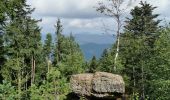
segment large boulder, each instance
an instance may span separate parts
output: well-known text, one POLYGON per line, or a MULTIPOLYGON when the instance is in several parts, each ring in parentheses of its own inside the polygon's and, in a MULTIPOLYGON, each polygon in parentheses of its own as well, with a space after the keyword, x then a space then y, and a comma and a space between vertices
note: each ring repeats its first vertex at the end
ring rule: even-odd
POLYGON ((70 84, 72 89, 74 93, 80 95, 85 96, 83 95, 90 96, 91 96, 91 89, 92 91, 91 87, 92 88, 91 84, 93 76, 93 74, 79 74, 75 75, 72 75, 70 80, 70 84))
POLYGON ((71 76, 70 84, 73 92, 76 94, 83 96, 87 96, 89 97, 91 96, 101 98, 113 96, 115 96, 115 94, 123 94, 125 91, 125 84, 122 77, 119 75, 103 72, 97 72, 93 74, 87 74, 89 73, 84 74, 80 74, 74 75, 71 76))

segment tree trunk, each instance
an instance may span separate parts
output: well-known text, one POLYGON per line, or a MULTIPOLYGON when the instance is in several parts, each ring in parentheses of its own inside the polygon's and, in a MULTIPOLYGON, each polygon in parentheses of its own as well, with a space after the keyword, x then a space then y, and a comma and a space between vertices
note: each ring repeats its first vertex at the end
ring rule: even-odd
POLYGON ((33 84, 35 81, 35 59, 34 57, 33 64, 34 64, 33 67, 33 84))
POLYGON ((33 83, 33 57, 32 55, 31 61, 32 65, 31 63, 31 86, 33 83))
POLYGON ((51 59, 47 57, 47 63, 48 71, 47 71, 49 74, 50 70, 50 60, 48 59, 51 59))
MULTIPOLYGON (((119 54, 119 50, 120 40, 120 29, 121 27, 120 22, 120 18, 121 17, 117 16, 117 35, 116 48, 116 52, 114 60, 114 71, 116 71, 117 67, 117 59, 119 54)), ((119 13, 119 12, 118 11, 118 13, 119 13)))
POLYGON ((145 99, 145 94, 144 91, 145 93, 144 82, 144 72, 143 63, 142 65, 142 96, 143 100, 145 99))
POLYGON ((28 86, 28 73, 26 71, 26 78, 25 89, 27 92, 28 86))
POLYGON ((133 97, 135 94, 135 89, 136 85, 135 72, 135 67, 133 65, 133 97))
POLYGON ((55 98, 55 100, 59 100, 59 98, 57 94, 57 90, 56 81, 54 78, 53 82, 55 91, 54 90, 55 94, 54 92, 55 98))
POLYGON ((19 100, 21 99, 21 72, 20 63, 18 57, 19 59, 18 54, 17 52, 17 65, 16 63, 17 67, 18 68, 19 68, 17 77, 18 79, 17 78, 18 82, 18 90, 19 100))
POLYGON ((21 72, 19 70, 18 75, 18 90, 19 100, 21 99, 21 72))
POLYGON ((35 59, 33 55, 32 57, 32 63, 31 76, 31 84, 34 84, 35 76, 35 59))

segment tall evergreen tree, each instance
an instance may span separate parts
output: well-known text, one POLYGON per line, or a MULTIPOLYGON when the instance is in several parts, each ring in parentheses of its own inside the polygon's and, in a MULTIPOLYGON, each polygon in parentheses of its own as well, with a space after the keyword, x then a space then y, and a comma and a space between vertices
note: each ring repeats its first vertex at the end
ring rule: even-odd
POLYGON ((67 77, 73 74, 79 73, 83 71, 82 67, 84 62, 84 58, 80 48, 78 44, 75 41, 74 36, 73 38, 72 34, 68 37, 64 36, 62 33, 62 26, 60 20, 57 21, 56 30, 56 35, 57 37, 55 45, 54 58, 54 65, 58 67, 60 72, 66 77, 67 77))
POLYGON ((148 93, 151 99, 167 100, 170 99, 169 93, 170 89, 168 88, 170 80, 170 72, 169 74, 170 66, 170 43, 170 30, 169 25, 168 27, 161 29, 158 33, 160 34, 159 37, 154 44, 154 53, 151 57, 149 61, 151 62, 147 65, 151 67, 150 68, 147 73, 150 73, 150 77, 149 82, 148 80, 149 85, 147 93, 148 93))
POLYGON ((132 17, 131 19, 129 18, 126 20, 127 24, 125 27, 125 32, 126 33, 122 34, 121 43, 121 54, 122 52, 121 58, 123 59, 122 62, 123 63, 125 67, 125 71, 126 75, 130 77, 131 81, 130 85, 133 92, 138 92, 140 93, 142 98, 145 98, 145 94, 146 92, 145 88, 147 87, 146 84, 147 78, 149 78, 149 74, 146 74, 146 70, 148 69, 147 63, 149 62, 149 58, 151 57, 153 53, 153 49, 154 43, 157 38, 158 35, 157 32, 159 28, 158 27, 160 20, 156 20, 156 19, 158 16, 158 14, 153 14, 153 10, 156 8, 149 4, 141 1, 140 3, 141 7, 137 6, 133 9, 132 9, 130 13, 132 17))
POLYGON ((59 63, 62 59, 62 50, 61 43, 63 42, 63 38, 64 36, 62 34, 63 27, 62 26, 60 19, 58 19, 56 25, 55 24, 56 32, 56 40, 55 47, 54 56, 55 54, 54 61, 55 66, 58 62, 59 63))
MULTIPOLYGON (((5 56, 4 58, 5 54, 4 45, 3 37, 3 33, 0 32, 0 71, 3 66, 5 62, 5 56)), ((1 74, 0 76, 0 82, 2 82, 2 79, 3 81, 1 74)), ((1 30, 0 29, 0 31, 1 31, 1 30)))
MULTIPOLYGON (((5 55, 4 41, 4 33, 5 29, 4 31, 5 20, 6 22, 5 13, 5 6, 3 1, 0 1, 0 71, 3 65, 4 65, 5 59, 4 55, 5 55)), ((0 81, 2 84, 2 79, 3 81, 1 74, 0 76, 0 81)))
POLYGON ((52 42, 52 37, 50 33, 49 32, 46 36, 46 38, 43 48, 43 54, 45 55, 42 55, 46 57, 45 58, 48 70, 47 68, 48 73, 49 72, 51 63, 52 62, 52 58, 51 57, 53 45, 52 42))
POLYGON ((113 65, 113 60, 114 62, 113 57, 111 50, 113 49, 105 49, 102 54, 100 59, 99 60, 99 65, 98 70, 101 71, 109 72, 113 72, 113 67, 112 69, 113 65))
POLYGON ((83 67, 82 69, 84 61, 84 57, 79 45, 77 44, 72 34, 72 32, 68 38, 67 37, 67 42, 68 46, 66 46, 68 53, 66 56, 66 57, 65 61, 64 61, 70 70, 69 71, 69 75, 70 75, 83 72, 83 67))
POLYGON ((46 36, 46 38, 43 49, 45 50, 43 51, 45 55, 49 60, 50 58, 50 57, 52 50, 52 37, 50 33, 49 32, 46 36))
POLYGON ((7 1, 5 4, 7 10, 6 13, 8 20, 7 18, 7 23, 5 29, 5 47, 7 52, 6 55, 7 61, 6 61, 4 66, 2 69, 2 73, 4 80, 6 80, 12 83, 12 85, 17 86, 17 89, 19 97, 18 99, 21 99, 24 92, 22 92, 28 88, 30 84, 30 79, 33 84, 36 75, 35 74, 35 63, 38 63, 38 53, 41 54, 38 50, 41 48, 41 43, 40 29, 37 25, 38 21, 31 18, 30 15, 34 9, 30 8, 30 6, 26 4, 26 0, 13 0, 11 1, 7 1))
POLYGON ((90 73, 94 73, 96 70, 98 66, 98 64, 97 60, 95 56, 93 56, 90 63, 89 67, 89 71, 90 73))

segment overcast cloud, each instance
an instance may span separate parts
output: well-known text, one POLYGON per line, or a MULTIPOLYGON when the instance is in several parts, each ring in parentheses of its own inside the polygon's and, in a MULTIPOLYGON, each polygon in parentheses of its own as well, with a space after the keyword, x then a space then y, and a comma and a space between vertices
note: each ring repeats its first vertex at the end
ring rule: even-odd
MULTIPOLYGON (((55 32, 54 25, 56 22, 57 18, 61 18, 64 28, 64 34, 68 34, 71 32, 78 34, 76 33, 89 33, 100 34, 104 32, 100 29, 103 25, 103 21, 110 25, 113 25, 114 28, 114 23, 112 19, 102 15, 97 12, 96 12, 94 7, 96 7, 99 0, 28 0, 28 5, 29 3, 32 7, 36 8, 35 12, 33 13, 33 17, 37 19, 42 19, 42 22, 38 24, 43 28, 42 30, 42 34, 44 34, 49 33, 47 32, 53 33, 55 32)), ((165 18, 168 20, 170 20, 170 14, 168 10, 170 9, 170 0, 146 0, 153 5, 158 7, 155 11, 155 13, 157 13, 161 14, 160 18, 162 19, 165 18)))

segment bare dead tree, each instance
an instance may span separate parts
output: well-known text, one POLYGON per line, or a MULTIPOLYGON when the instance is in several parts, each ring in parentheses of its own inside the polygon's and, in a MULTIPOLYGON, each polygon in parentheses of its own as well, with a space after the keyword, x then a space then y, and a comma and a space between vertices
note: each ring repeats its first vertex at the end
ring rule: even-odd
POLYGON ((116 51, 114 59, 114 71, 116 71, 117 64, 117 60, 119 53, 120 39, 121 29, 123 20, 121 20, 122 15, 125 11, 132 3, 135 0, 105 0, 108 2, 99 2, 98 5, 99 5, 96 10, 101 13, 107 16, 111 17, 115 20, 117 25, 116 34, 116 51), (126 2, 124 1, 128 1, 126 5, 122 5, 126 2), (122 7, 123 6, 125 7, 122 7))

